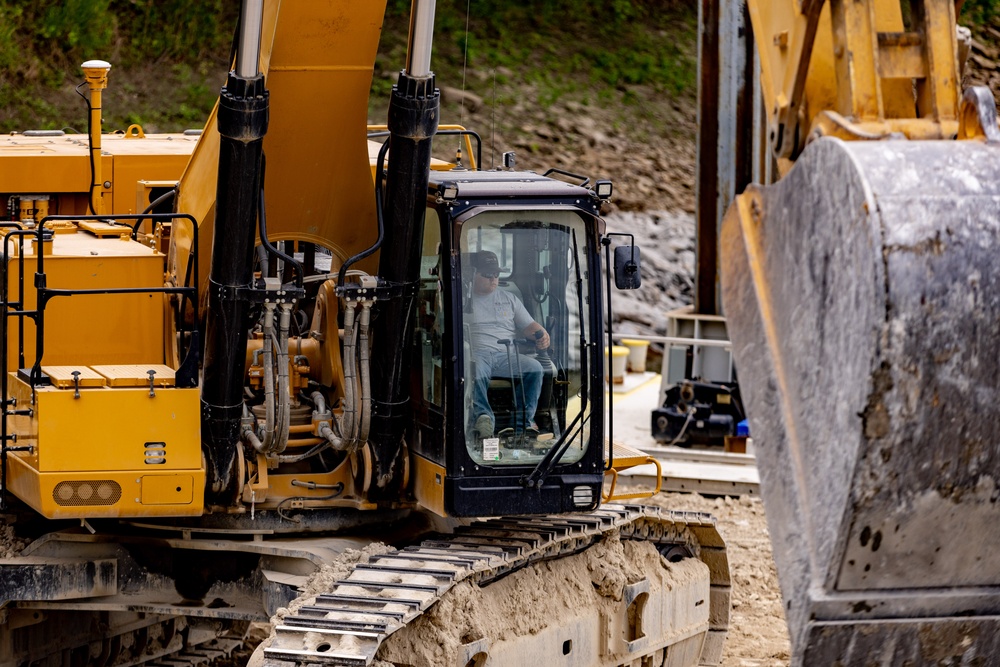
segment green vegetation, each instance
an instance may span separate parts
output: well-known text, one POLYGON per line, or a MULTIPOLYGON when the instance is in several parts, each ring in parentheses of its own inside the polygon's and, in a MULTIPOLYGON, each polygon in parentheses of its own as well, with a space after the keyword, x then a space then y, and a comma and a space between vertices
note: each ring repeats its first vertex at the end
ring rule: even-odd
MULTIPOLYGON (((467 43, 469 67, 482 70, 505 68, 538 83, 552 95, 559 96, 561 87, 586 85, 597 94, 603 87, 622 88, 628 85, 649 85, 674 93, 693 92, 695 83, 696 7, 694 1, 676 2, 661 0, 614 0, 608 3, 581 3, 569 0, 537 0, 533 2, 513 3, 496 0, 474 0, 470 1, 469 34, 466 42, 466 4, 460 0, 441 0, 438 4, 438 35, 450 35, 451 39, 438 40, 436 47, 447 63, 461 64, 467 43)), ((409 2, 394 0, 396 11, 405 16, 409 2)))
MULTIPOLYGON (((71 89, 80 82, 79 63, 97 56, 114 64, 105 125, 116 128, 135 121, 163 132, 198 125, 211 108, 225 74, 239 5, 235 0, 5 0, 0 11, 0 131, 85 125, 84 110, 71 89)), ((465 63, 483 79, 495 77, 501 87, 515 77, 537 89, 537 103, 545 107, 568 95, 590 104, 621 98, 628 102, 628 86, 648 86, 674 94, 694 94, 696 21, 694 0, 613 0, 607 3, 580 3, 569 0, 529 0, 520 4, 496 0, 438 0, 434 65, 443 85, 461 86, 465 63)), ((410 0, 388 0, 386 21, 373 84, 373 99, 384 100, 404 59, 410 0)))
MULTIPOLYGON (((198 125, 210 110, 225 75, 239 4, 236 0, 5 0, 0 8, 0 131, 85 124, 84 110, 71 89, 80 81, 79 63, 94 56, 112 61, 115 68, 107 121, 110 128, 137 121, 162 132, 198 125)), ((641 106, 640 88, 674 97, 695 95, 697 6, 695 0, 617 0, 583 3, 572 0, 438 0, 434 66, 441 84, 460 87, 465 78, 482 92, 516 82, 533 88, 534 103, 544 108, 566 98, 582 104, 641 106)), ((373 109, 381 109, 404 57, 410 0, 388 0, 386 21, 373 84, 373 109)), ((961 20, 981 25, 1000 19, 1000 0, 965 0, 961 20)))
POLYGON ((996 24, 1000 18, 1000 0, 966 0, 961 4, 960 22, 969 25, 982 26, 991 23, 996 24))
POLYGON ((83 104, 71 91, 81 80, 79 63, 98 57, 113 62, 116 88, 111 90, 112 102, 129 101, 133 106, 109 103, 108 121, 111 127, 122 127, 132 122, 152 123, 168 130, 200 125, 211 108, 218 93, 216 70, 224 70, 232 39, 232 28, 220 30, 219 25, 234 26, 239 4, 226 0, 6 0, 0 7, 0 99, 4 100, 0 113, 0 130, 73 127, 79 128, 87 124, 83 104), (161 92, 167 86, 173 91, 165 109, 161 92))

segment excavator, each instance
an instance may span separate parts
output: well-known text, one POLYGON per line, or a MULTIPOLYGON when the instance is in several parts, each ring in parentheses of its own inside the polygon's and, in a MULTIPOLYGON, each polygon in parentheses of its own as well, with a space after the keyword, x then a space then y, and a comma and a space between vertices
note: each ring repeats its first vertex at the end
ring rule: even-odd
POLYGON ((955 21, 962 2, 871 0, 751 0, 736 8, 710 0, 703 4, 702 84, 702 181, 707 187, 700 208, 699 310, 724 313, 761 476, 761 486, 791 641, 793 666, 1000 665, 1000 563, 996 530, 1000 454, 997 367, 1000 270, 995 258, 1000 215, 1000 137, 993 94, 987 88, 960 88, 971 35, 955 21))
POLYGON ((610 503, 630 496, 605 492, 605 479, 647 458, 606 441, 605 314, 612 284, 637 288, 641 276, 634 242, 613 243, 599 215, 613 185, 559 169, 541 175, 505 165, 484 170, 478 134, 440 122, 440 98, 430 66, 435 2, 413 0, 406 65, 392 91, 385 127, 367 126, 368 97, 386 3, 369 0, 243 0, 231 70, 204 130, 154 136, 136 124, 116 133, 102 132, 102 94, 114 81, 108 61, 85 61, 79 92, 88 105, 88 134, 28 130, 0 138, 0 189, 7 204, 0 275, 0 504, 0 665, 29 666, 205 665, 231 654, 251 622, 281 618, 257 657, 268 665, 421 665, 419 658, 382 654, 387 639, 427 645, 418 621, 462 587, 496 598, 514 580, 539 581, 552 595, 531 597, 506 618, 533 617, 533 626, 455 624, 453 643, 436 647, 435 664, 524 664, 526 656, 554 665, 719 665, 729 622, 730 585, 725 546, 710 515, 610 503), (332 565, 365 548, 369 556, 323 579, 332 565), (651 558, 645 571, 596 554, 651 558), (557 566, 575 564, 583 579, 554 579, 557 566), (291 604, 309 584, 322 586, 305 604, 291 604), (503 293, 487 307, 484 283, 503 293), (487 365, 477 347, 485 340, 495 362, 487 365), (454 161, 439 158, 458 144, 454 161))

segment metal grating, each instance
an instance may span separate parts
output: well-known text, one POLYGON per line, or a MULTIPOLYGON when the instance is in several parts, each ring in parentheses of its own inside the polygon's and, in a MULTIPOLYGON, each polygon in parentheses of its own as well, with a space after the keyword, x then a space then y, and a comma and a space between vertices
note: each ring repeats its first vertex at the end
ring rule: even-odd
POLYGON ((57 484, 53 490, 53 499, 59 506, 108 506, 116 504, 121 498, 122 490, 119 484, 112 480, 88 480, 84 481, 68 481, 57 484))

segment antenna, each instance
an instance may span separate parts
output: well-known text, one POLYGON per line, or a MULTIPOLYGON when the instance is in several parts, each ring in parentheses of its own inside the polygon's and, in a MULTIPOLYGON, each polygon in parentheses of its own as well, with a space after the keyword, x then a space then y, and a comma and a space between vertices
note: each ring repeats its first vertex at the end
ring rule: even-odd
POLYGON ((493 91, 492 114, 491 141, 491 164, 496 167, 495 153, 496 151, 496 107, 497 103, 496 88, 496 69, 494 66, 493 71, 493 91))
MULTIPOLYGON (((466 19, 462 84, 462 95, 460 101, 460 125, 465 128, 464 116, 466 97, 466 79, 468 59, 469 33, 470 12, 471 0, 467 0, 466 19)), ((457 162, 461 166, 462 144, 465 135, 459 134, 457 138, 458 142, 457 155, 457 162)), ((476 168, 482 168, 478 164, 476 168)))

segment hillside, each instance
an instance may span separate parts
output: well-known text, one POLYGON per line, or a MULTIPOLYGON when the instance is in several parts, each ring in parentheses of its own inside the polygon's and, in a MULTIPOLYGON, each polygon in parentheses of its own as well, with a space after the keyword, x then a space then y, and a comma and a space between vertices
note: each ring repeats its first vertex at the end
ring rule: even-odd
MULTIPOLYGON (((495 164, 503 150, 516 150, 519 165, 533 170, 557 167, 615 181, 617 210, 665 210, 693 212, 696 112, 697 3, 692 0, 619 0, 581 5, 570 0, 533 0, 521 4, 492 0, 438 0, 433 64, 444 99, 443 120, 473 127, 483 136, 485 163, 495 164)), ((81 80, 78 63, 97 56, 114 64, 105 102, 105 132, 139 123, 149 132, 181 130, 203 124, 227 72, 238 4, 221 0, 9 0, 0 9, 0 132, 34 129, 86 129, 85 106, 73 89, 81 80)), ((369 121, 383 123, 388 93, 405 58, 409 1, 389 0, 372 86, 369 121)), ((963 5, 962 20, 972 24, 976 43, 970 62, 971 81, 999 86, 1000 23, 989 0, 971 0, 963 5)))
MULTIPOLYGON (((516 5, 490 0, 467 2, 442 0, 438 4, 433 65, 444 93, 444 120, 476 128, 484 138, 486 157, 515 149, 520 165, 533 169, 556 166, 616 180, 619 205, 625 209, 689 207, 692 178, 695 83, 695 6, 661 0, 623 0, 583 8, 566 0, 542 0, 516 5)), ((86 130, 85 106, 73 89, 81 80, 78 63, 94 57, 109 60, 114 66, 105 98, 105 132, 139 123, 149 132, 181 130, 202 125, 228 69, 235 3, 149 0, 70 2, 11 0, 0 9, 0 132, 63 128, 86 130)), ((390 0, 373 79, 369 121, 383 123, 388 93, 404 61, 409 2, 390 0)))

